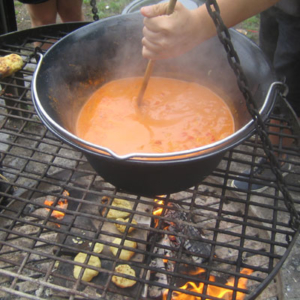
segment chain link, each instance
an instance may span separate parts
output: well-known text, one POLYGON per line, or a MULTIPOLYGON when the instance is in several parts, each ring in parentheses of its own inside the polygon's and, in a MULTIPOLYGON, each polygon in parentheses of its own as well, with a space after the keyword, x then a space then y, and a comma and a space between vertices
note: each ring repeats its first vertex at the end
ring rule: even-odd
POLYGON ((225 25, 221 17, 219 7, 216 0, 206 0, 206 7, 216 27, 218 36, 220 41, 223 45, 227 54, 227 59, 237 78, 237 83, 246 101, 247 108, 255 123, 256 130, 262 142, 263 148, 269 160, 271 169, 276 177, 276 183, 278 188, 282 194, 287 208, 290 214, 290 225, 293 230, 299 230, 300 226, 300 218, 299 214, 295 208, 294 201, 289 192, 280 168, 281 167, 277 157, 274 153, 273 146, 268 136, 265 125, 254 102, 252 94, 249 89, 249 86, 245 75, 240 64, 240 60, 231 41, 231 37, 228 29, 225 25))
POLYGON ((96 0, 91 0, 90 3, 90 4, 92 7, 93 19, 94 21, 98 21, 99 20, 98 11, 96 4, 96 0))

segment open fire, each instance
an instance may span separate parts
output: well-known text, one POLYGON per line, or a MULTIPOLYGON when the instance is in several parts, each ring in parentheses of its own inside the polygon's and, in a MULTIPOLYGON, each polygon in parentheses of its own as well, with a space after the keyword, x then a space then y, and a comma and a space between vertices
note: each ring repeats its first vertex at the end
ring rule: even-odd
MULTIPOLYGON (((183 291, 173 291, 171 300, 203 300, 204 298, 188 294, 185 291, 193 292, 199 294, 203 294, 206 285, 202 282, 197 283, 189 281, 179 288, 179 289, 183 291)), ((220 287, 216 285, 208 284, 205 293, 206 295, 221 299, 228 300, 233 299, 233 290, 220 287)), ((198 276, 200 281, 200 279, 205 277, 206 270, 202 268, 196 268, 196 270, 188 270, 189 275, 198 276)), ((237 289, 247 289, 247 278, 240 277, 236 285, 237 289)), ((161 216, 164 211, 162 207, 159 207, 153 210, 153 215, 157 216, 161 216)), ((226 286, 231 287, 235 286, 235 277, 230 277, 225 284, 226 286)), ((235 299, 239 300, 243 300, 245 298, 245 294, 241 292, 236 292, 235 299)), ((178 227, 175 222, 170 222, 169 225, 164 227, 164 230, 172 231, 171 227, 178 227)), ((253 270, 245 268, 241 270, 241 274, 250 275, 253 273, 253 270)), ((165 289, 162 293, 162 299, 166 300, 169 293, 169 289, 165 289)), ((169 262, 170 255, 169 252, 163 260, 163 263, 166 264, 169 262)), ((176 242, 176 236, 168 235, 168 238, 172 244, 172 242, 176 242)), ((209 279, 210 282, 216 282, 217 278, 210 274, 209 279)), ((159 199, 155 199, 155 202, 159 205, 164 205, 164 201, 159 199)), ((159 219, 155 217, 154 222, 155 229, 157 228, 159 223, 159 219)), ((168 215, 168 209, 165 214, 168 215)), ((160 196, 161 199, 165 196, 160 196)), ((210 248, 208 245, 209 250, 210 252, 210 248)))
MULTIPOLYGON (((188 282, 180 288, 183 292, 174 291, 172 295, 172 300, 202 300, 201 297, 190 295, 188 295, 183 291, 186 290, 200 294, 202 294, 204 290, 204 283, 200 282, 198 285, 193 282, 188 282)), ((231 300, 232 298, 233 290, 227 289, 212 285, 208 285, 206 295, 225 300, 231 300)), ((241 289, 247 289, 247 279, 242 277, 238 281, 237 287, 241 289)), ((245 298, 245 294, 238 291, 235 299, 239 300, 243 300, 245 298)), ((232 277, 227 281, 226 285, 231 286, 229 287, 234 287, 234 283, 235 281, 233 277, 232 277)), ((253 271, 245 268, 241 272, 241 274, 251 275, 253 271)), ((216 277, 211 275, 208 279, 212 282, 216 282, 216 277)), ((163 300, 166 300, 169 290, 166 290, 163 294, 163 300)), ((199 269, 199 274, 204 274, 206 270, 202 269, 199 269)))

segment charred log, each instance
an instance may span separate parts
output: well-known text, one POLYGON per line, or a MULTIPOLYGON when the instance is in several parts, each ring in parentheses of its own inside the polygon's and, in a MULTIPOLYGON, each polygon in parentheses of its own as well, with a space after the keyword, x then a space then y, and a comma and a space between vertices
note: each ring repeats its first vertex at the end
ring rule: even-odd
POLYGON ((188 220, 188 215, 183 209, 180 205, 172 203, 172 210, 171 208, 167 210, 165 215, 169 220, 169 218, 173 221, 166 221, 167 224, 169 224, 168 230, 175 234, 171 236, 173 244, 181 245, 187 250, 187 254, 192 255, 193 260, 198 263, 203 263, 211 254, 211 244, 204 241, 205 237, 203 233, 200 229, 196 227, 196 223, 194 227, 188 220))

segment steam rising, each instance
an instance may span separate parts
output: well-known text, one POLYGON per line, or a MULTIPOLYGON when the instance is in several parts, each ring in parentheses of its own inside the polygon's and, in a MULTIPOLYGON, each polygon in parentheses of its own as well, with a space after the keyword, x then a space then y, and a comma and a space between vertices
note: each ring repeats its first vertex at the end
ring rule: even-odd
MULTIPOLYGON (((143 19, 139 12, 105 19, 86 26, 72 33, 50 49, 44 59, 44 64, 38 78, 38 94, 45 109, 52 119, 68 130, 72 132, 79 110, 92 93, 106 82, 120 78, 138 76, 143 76, 147 65, 147 60, 142 57, 142 46, 141 41, 142 37, 143 19)), ((226 54, 217 38, 212 38, 189 52, 177 58, 159 61, 154 67, 153 76, 170 77, 184 80, 197 82, 210 88, 222 97, 233 111, 237 128, 244 126, 250 119, 241 93, 238 88, 234 74, 228 63, 226 54)), ((243 58, 244 70, 250 79, 250 86, 261 106, 270 84, 262 86, 258 83, 265 81, 269 71, 261 57, 256 53, 257 49, 254 45, 246 48, 243 44, 246 38, 234 32, 235 46, 238 52, 243 58)))

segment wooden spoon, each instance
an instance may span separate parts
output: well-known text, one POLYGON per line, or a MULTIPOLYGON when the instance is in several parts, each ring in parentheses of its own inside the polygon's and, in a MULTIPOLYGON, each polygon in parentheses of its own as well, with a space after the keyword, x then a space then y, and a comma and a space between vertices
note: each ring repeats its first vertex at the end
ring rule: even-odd
MULTIPOLYGON (((144 94, 146 90, 150 77, 151 76, 154 64, 153 60, 150 59, 147 66, 144 76, 143 82, 137 98, 137 103, 138 107, 141 106, 144 94)), ((170 0, 168 4, 167 13, 167 15, 169 15, 173 13, 176 3, 177 0, 170 0)))

